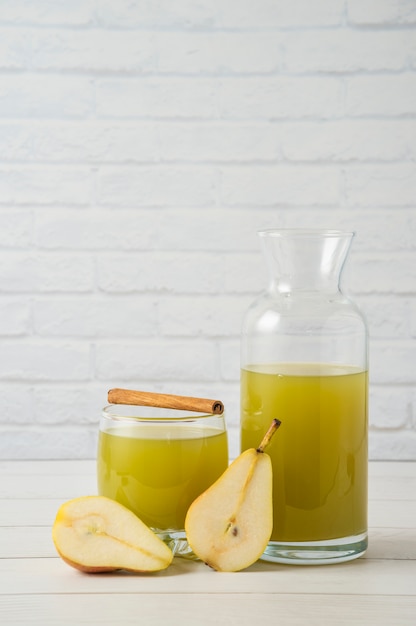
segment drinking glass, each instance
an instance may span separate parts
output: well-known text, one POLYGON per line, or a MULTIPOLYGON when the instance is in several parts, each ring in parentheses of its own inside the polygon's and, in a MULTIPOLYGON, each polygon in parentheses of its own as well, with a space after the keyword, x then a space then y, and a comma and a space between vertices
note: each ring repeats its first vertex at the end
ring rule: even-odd
POLYGON ((215 482, 228 466, 228 448, 224 414, 207 414, 181 410, 125 405, 109 405, 103 409, 100 422, 97 463, 98 490, 100 494, 116 500, 131 510, 169 545, 176 555, 191 556, 191 551, 186 541, 184 522, 187 511, 193 500, 215 482))

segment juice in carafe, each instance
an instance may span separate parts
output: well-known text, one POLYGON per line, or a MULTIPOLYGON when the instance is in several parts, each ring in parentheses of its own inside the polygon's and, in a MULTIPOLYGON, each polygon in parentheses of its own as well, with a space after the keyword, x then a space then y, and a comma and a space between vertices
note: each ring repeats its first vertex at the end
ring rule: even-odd
POLYGON ((293 363, 289 364, 266 364, 245 367, 241 373, 241 438, 242 450, 256 446, 274 417, 280 418, 282 425, 267 451, 273 459, 273 498, 274 524, 271 540, 279 542, 308 542, 355 536, 367 530, 367 372, 347 366, 293 363))

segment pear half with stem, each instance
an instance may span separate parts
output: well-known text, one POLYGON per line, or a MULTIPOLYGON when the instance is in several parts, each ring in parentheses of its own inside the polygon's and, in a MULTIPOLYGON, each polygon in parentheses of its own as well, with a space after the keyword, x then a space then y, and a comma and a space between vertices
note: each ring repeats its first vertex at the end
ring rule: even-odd
POLYGON ((257 449, 251 448, 246 450, 235 459, 218 480, 195 500, 188 510, 185 521, 185 528, 188 542, 195 555, 215 570, 230 572, 242 570, 257 561, 264 551, 271 536, 273 523, 272 494, 272 467, 270 457, 264 451, 281 422, 275 418, 257 449))
POLYGON ((162 570, 168 567, 172 561, 174 555, 167 545, 133 513, 118 502, 103 496, 84 496, 67 501, 59 508, 52 529, 52 537, 58 553, 65 562, 82 571, 89 573, 107 572, 122 569, 134 572, 152 572, 162 570))

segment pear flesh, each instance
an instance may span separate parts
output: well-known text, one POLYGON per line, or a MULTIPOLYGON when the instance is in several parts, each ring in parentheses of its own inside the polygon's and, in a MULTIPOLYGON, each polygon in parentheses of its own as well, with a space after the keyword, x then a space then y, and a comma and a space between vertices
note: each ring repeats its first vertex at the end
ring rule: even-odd
POLYGON ((173 560, 173 552, 134 514, 120 503, 103 496, 85 496, 68 501, 59 508, 52 530, 52 537, 58 553, 65 562, 82 571, 90 573, 106 572, 123 569, 135 572, 154 572, 167 568, 173 560))
POLYGON ((219 479, 191 504, 185 520, 185 528, 188 542, 194 553, 203 561, 215 570, 231 572, 241 570, 253 564, 263 553, 270 539, 273 525, 272 490, 273 477, 271 459, 264 451, 276 429, 280 424, 280 420, 274 420, 258 449, 251 448, 245 451, 236 458, 219 479))

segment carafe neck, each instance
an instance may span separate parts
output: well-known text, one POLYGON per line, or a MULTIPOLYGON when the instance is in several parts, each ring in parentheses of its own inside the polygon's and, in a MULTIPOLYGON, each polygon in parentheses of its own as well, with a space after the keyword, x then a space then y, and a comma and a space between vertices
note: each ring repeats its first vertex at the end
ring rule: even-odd
POLYGON ((269 270, 270 279, 269 290, 274 293, 287 294, 294 292, 310 293, 315 292, 334 293, 340 291, 340 283, 342 270, 347 257, 354 233, 340 231, 322 230, 285 229, 287 230, 265 230, 258 233, 261 239, 269 270))

